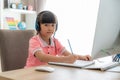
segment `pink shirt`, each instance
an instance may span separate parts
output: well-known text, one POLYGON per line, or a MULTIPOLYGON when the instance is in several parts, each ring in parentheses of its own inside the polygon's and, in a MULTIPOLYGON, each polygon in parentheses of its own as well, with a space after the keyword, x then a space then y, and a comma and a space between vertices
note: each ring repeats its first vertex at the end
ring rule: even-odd
POLYGON ((65 51, 65 47, 63 47, 59 41, 57 39, 53 38, 50 39, 51 44, 49 45, 40 37, 38 35, 34 36, 29 40, 29 48, 28 53, 29 51, 28 58, 27 59, 25 68, 29 67, 43 65, 48 63, 42 62, 37 58, 34 56, 34 53, 39 50, 41 50, 45 52, 45 54, 50 54, 56 56, 56 55, 60 55, 65 51))

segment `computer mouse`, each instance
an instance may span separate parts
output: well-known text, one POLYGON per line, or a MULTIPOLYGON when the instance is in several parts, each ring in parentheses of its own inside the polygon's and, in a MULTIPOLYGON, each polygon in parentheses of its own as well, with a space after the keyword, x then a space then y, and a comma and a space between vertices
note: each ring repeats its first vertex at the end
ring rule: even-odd
POLYGON ((40 71, 49 72, 53 72, 55 69, 51 67, 43 66, 39 66, 35 68, 35 70, 40 71))

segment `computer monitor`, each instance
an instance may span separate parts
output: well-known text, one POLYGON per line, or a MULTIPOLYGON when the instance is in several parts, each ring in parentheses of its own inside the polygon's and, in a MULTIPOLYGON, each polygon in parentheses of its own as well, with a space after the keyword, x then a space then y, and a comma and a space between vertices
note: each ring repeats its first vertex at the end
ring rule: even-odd
POLYGON ((120 3, 120 1, 112 0, 101 0, 100 3, 99 10, 98 14, 96 27, 94 39, 93 46, 91 54, 92 58, 94 59, 106 56, 111 55, 117 52, 112 51, 116 48, 118 48, 119 51, 117 53, 119 52, 120 54, 120 38, 119 40, 120 36, 119 37, 120 29, 120 4, 117 3, 120 3))
POLYGON ((104 27, 101 26, 99 29, 97 26, 96 30, 94 40, 92 51, 92 55, 91 55, 93 59, 99 58, 102 57, 108 56, 113 54, 117 54, 119 52, 120 54, 120 47, 119 48, 120 44, 120 41, 119 36, 120 38, 119 32, 119 28, 117 27, 109 27, 108 29, 106 25, 106 27, 102 26, 104 27), (119 50, 119 51, 116 51, 116 53, 115 52, 114 50, 116 49, 117 47, 119 50))

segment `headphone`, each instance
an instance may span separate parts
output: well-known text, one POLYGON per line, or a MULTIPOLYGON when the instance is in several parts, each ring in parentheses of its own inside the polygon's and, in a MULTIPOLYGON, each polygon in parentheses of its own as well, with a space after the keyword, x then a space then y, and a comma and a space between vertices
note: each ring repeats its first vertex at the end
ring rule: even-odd
MULTIPOLYGON (((55 16, 52 12, 48 11, 42 11, 42 12, 38 14, 36 19, 35 28, 37 31, 38 32, 40 32, 41 28, 40 24, 41 22, 40 23, 39 19, 42 15, 46 13, 50 13, 54 15, 55 16)), ((58 21, 56 21, 56 26, 55 33, 57 31, 58 25, 58 21)))

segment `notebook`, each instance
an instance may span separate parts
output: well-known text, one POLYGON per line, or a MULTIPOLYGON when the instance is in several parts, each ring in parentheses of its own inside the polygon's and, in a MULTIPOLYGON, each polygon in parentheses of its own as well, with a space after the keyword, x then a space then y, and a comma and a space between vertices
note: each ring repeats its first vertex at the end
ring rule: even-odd
POLYGON ((88 61, 80 60, 76 60, 73 64, 69 63, 65 63, 53 62, 48 62, 48 64, 54 65, 63 66, 74 67, 81 68, 91 65, 95 63, 95 61, 88 61))
POLYGON ((120 65, 118 66, 117 66, 107 70, 109 72, 115 72, 120 73, 120 65))
POLYGON ((103 63, 95 62, 95 65, 92 65, 84 67, 85 69, 89 69, 98 70, 104 71, 114 68, 118 66, 120 66, 120 63, 118 62, 105 62, 103 63))

